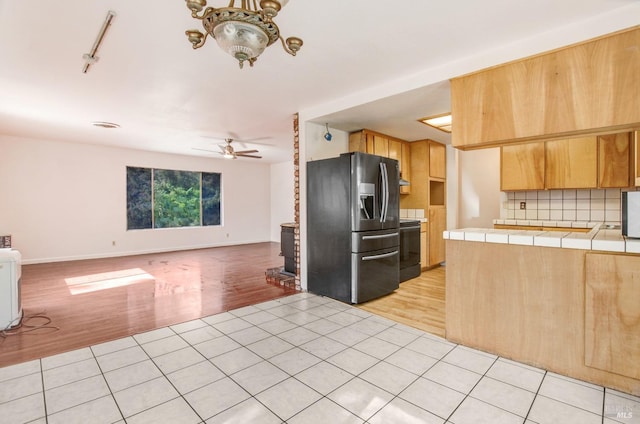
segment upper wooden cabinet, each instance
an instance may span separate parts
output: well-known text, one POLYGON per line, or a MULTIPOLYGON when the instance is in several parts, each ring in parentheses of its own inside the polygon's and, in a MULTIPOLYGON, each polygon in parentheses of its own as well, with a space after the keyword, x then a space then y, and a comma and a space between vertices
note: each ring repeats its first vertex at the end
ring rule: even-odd
POLYGON ((501 191, 556 189, 626 188, 633 185, 632 171, 633 133, 619 133, 596 137, 588 137, 513 145, 501 147, 501 191))
POLYGON ((389 148, 388 139, 385 137, 377 135, 373 135, 373 141, 374 145, 373 154, 385 157, 389 157, 389 148))
POLYGON ((429 177, 439 178, 446 179, 446 149, 445 145, 433 141, 429 143, 429 177))
POLYGON ((390 139, 388 141, 388 152, 387 157, 401 161, 402 157, 402 142, 396 140, 390 139))
MULTIPOLYGON (((405 180, 411 182, 411 152, 410 148, 409 143, 401 143, 401 158, 400 163, 401 177, 405 180)), ((411 185, 407 186, 400 186, 400 194, 409 194, 411 190, 411 185)))
POLYGON ((501 65, 451 80, 451 96, 453 123, 452 132, 452 146, 463 149, 494 146, 517 142, 601 133, 608 130, 615 131, 636 129, 640 127, 640 55, 640 25, 630 29, 532 57, 501 65))
POLYGON ((545 163, 545 147, 543 142, 521 144, 501 147, 501 191, 530 190, 543 190, 545 187, 544 183, 545 163))
POLYGON ((411 152, 411 160, 410 164, 411 174, 411 195, 406 199, 403 207, 413 209, 426 209, 428 206, 428 191, 429 171, 428 167, 429 161, 429 140, 420 140, 409 143, 411 152))
POLYGON ((598 168, 598 186, 602 188, 625 188, 632 185, 631 173, 632 169, 631 164, 631 159, 632 145, 630 137, 634 133, 618 133, 599 137, 598 144, 599 153, 598 168))
POLYGON ((351 133, 349 136, 349 151, 352 152, 373 153, 373 139, 374 135, 368 132, 364 131, 358 131, 360 132, 351 133))
POLYGON ((597 137, 588 137, 586 138, 581 138, 562 140, 557 140, 545 142, 545 187, 548 189, 568 189, 591 188, 597 187, 598 153, 598 144, 597 137))
MULTIPOLYGON (((368 130, 362 130, 350 134, 349 139, 349 151, 353 152, 357 151, 360 152, 373 154, 394 159, 399 162, 400 177, 410 182, 411 167, 410 166, 410 150, 407 142, 368 130)), ((400 186, 400 194, 409 194, 411 189, 410 184, 409 186, 400 186)))

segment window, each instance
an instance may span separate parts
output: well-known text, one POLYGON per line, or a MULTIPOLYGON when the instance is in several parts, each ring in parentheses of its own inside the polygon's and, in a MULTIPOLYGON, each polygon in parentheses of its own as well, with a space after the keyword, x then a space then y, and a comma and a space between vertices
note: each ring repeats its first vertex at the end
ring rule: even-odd
POLYGON ((221 174, 132 167, 127 167, 127 229, 171 228, 175 227, 220 225, 221 221, 220 212, 221 194, 220 185, 221 174))

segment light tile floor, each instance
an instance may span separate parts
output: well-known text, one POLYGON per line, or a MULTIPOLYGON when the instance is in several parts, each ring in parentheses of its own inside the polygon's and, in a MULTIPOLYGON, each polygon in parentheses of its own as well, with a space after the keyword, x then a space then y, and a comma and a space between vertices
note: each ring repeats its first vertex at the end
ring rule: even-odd
POLYGON ((303 293, 93 346, 0 369, 0 423, 132 423, 210 424, 227 423, 366 423, 539 424, 640 423, 640 398, 568 378, 451 343, 443 339, 326 298, 303 293))

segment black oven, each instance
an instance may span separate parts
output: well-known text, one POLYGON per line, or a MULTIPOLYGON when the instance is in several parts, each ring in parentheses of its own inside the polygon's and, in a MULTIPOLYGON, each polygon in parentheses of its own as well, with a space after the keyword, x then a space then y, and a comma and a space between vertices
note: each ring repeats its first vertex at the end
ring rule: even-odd
POLYGON ((400 229, 399 270, 400 282, 414 278, 420 275, 421 271, 420 256, 421 256, 420 247, 420 221, 414 220, 400 220, 400 229))

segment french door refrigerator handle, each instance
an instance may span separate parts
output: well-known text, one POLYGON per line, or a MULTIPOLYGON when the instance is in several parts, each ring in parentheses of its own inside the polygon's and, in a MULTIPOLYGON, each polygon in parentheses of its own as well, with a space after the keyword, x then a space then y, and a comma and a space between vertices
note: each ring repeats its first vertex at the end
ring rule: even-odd
POLYGON ((362 261, 366 261, 375 260, 381 259, 393 256, 398 254, 400 252, 397 250, 395 251, 383 254, 376 255, 370 256, 364 256, 362 257, 362 261))
POLYGON ((383 223, 386 221, 386 217, 388 209, 389 194, 388 183, 388 177, 386 165, 384 162, 380 162, 380 168, 382 179, 382 185, 381 189, 382 193, 382 200, 380 222, 383 223))
MULTIPOLYGON (((391 233, 380 235, 363 236, 362 239, 362 240, 366 240, 379 239, 395 237, 399 235, 398 231, 393 233, 391 233)), ((421 227, 416 227, 419 228, 421 227)))

